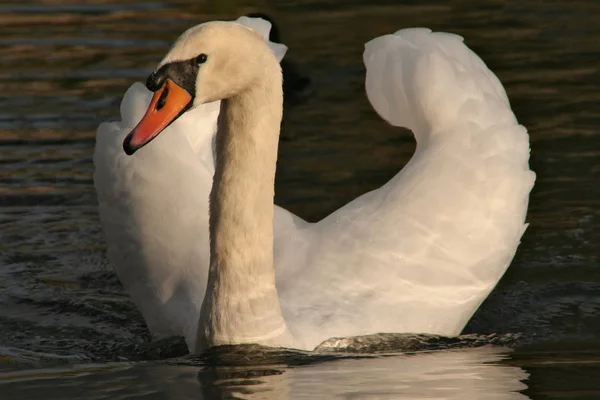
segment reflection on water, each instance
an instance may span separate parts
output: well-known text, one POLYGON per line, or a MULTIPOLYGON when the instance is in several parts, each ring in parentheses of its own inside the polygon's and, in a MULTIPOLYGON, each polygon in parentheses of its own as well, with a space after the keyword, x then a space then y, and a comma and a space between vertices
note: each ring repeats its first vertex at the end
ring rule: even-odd
POLYGON ((296 399, 347 399, 351 398, 370 399, 524 399, 529 398, 519 392, 527 387, 523 382, 529 376, 522 368, 501 363, 507 355, 500 349, 482 348, 417 354, 406 356, 384 356, 356 359, 346 359, 292 368, 280 365, 269 365, 257 367, 224 367, 170 366, 158 363, 130 365, 95 365, 78 368, 29 371, 22 371, 0 379, 0 393, 5 393, 3 400, 36 398, 38 393, 43 392, 45 400, 74 397, 93 399, 143 398, 148 399, 271 399, 275 400, 296 399))
MULTIPOLYGON (((600 75, 600 26, 592 16, 600 15, 599 1, 438 0, 427 2, 387 0, 289 0, 276 2, 236 0, 98 0, 91 2, 52 0, 14 0, 0 4, 0 118, 0 371, 26 369, 28 374, 53 379, 0 386, 0 399, 7 393, 22 393, 21 398, 36 398, 32 393, 69 393, 79 387, 100 388, 93 396, 108 398, 117 393, 164 397, 152 385, 164 385, 198 399, 203 390, 229 391, 217 383, 198 388, 197 368, 156 364, 118 365, 129 370, 99 373, 96 366, 74 368, 86 376, 63 380, 69 373, 59 369, 31 372, 31 368, 75 363, 162 359, 186 353, 178 338, 152 343, 142 320, 105 260, 92 182, 94 134, 98 122, 117 117, 120 98, 132 81, 143 81, 171 43, 186 28, 201 21, 218 18, 230 19, 251 11, 266 11, 278 21, 283 42, 291 48, 288 55, 302 74, 311 78, 314 93, 309 100, 286 110, 277 176, 277 202, 308 220, 318 219, 360 194, 382 185, 402 167, 415 149, 411 134, 385 125, 371 109, 364 94, 364 70, 361 57, 364 41, 400 28, 417 25, 461 34, 503 81, 518 119, 531 130, 532 166, 538 177, 531 199, 528 228, 516 258, 498 287, 473 318, 466 331, 501 337, 512 331, 538 351, 520 350, 510 356, 531 374, 528 392, 559 397, 571 388, 563 376, 575 377, 586 398, 600 397, 592 385, 599 371, 590 367, 597 357, 578 363, 583 354, 577 352, 567 368, 556 352, 565 348, 587 348, 600 334, 600 266, 598 261, 600 236, 600 143, 597 136, 600 75)), ((301 396, 302 390, 344 390, 344 385, 373 393, 380 388, 405 380, 393 390, 426 390, 426 376, 441 393, 457 386, 497 388, 493 379, 469 380, 471 375, 500 372, 513 376, 517 389, 520 374, 494 362, 485 368, 477 350, 370 360, 346 360, 282 370, 282 374, 256 380, 281 380, 289 392, 301 396), (441 382, 442 371, 413 376, 404 365, 449 357, 445 372, 457 382, 441 382)))
POLYGON ((238 367, 206 367, 199 374, 200 382, 208 393, 207 398, 282 399, 344 398, 389 399, 405 398, 410 399, 428 398, 451 399, 522 399, 528 397, 515 393, 526 388, 522 381, 528 376, 521 368, 497 364, 503 357, 497 349, 475 349, 420 354, 409 356, 392 356, 353 360, 346 359, 291 369, 267 367, 261 369, 238 367))

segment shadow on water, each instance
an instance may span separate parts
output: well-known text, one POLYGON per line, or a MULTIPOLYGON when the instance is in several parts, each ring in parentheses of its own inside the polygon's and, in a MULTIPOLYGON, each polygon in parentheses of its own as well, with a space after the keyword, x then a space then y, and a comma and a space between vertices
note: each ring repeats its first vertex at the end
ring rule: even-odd
POLYGON ((551 2, 438 0, 428 2, 384 0, 203 1, 164 0, 136 1, 99 0, 89 4, 51 0, 22 0, 0 4, 0 131, 0 372, 0 399, 80 397, 74 391, 85 390, 89 398, 143 397, 148 398, 312 398, 316 397, 439 398, 600 397, 593 383, 600 374, 597 366, 600 328, 599 202, 600 146, 596 129, 600 122, 599 26, 592 16, 600 14, 600 2, 556 0, 551 2), (415 147, 410 133, 387 126, 372 110, 364 94, 363 44, 374 37, 414 25, 461 34, 504 83, 517 118, 530 130, 532 146, 531 166, 539 178, 531 197, 527 231, 511 268, 465 329, 465 335, 457 339, 400 335, 350 341, 344 356, 334 353, 292 354, 292 358, 256 360, 264 352, 255 351, 254 362, 263 366, 230 366, 241 360, 223 362, 237 350, 214 354, 217 359, 182 359, 169 363, 157 361, 185 355, 184 342, 176 338, 152 342, 144 323, 107 263, 92 181, 94 133, 99 122, 116 118, 121 97, 133 80, 142 82, 180 32, 201 21, 232 18, 255 11, 266 12, 277 21, 282 41, 291 48, 286 59, 298 75, 299 101, 288 95, 276 182, 276 202, 308 220, 317 220, 359 195, 386 182, 407 162, 415 147), (382 356, 392 351, 410 351, 411 355, 382 356), (485 344, 516 348, 511 354, 485 344))

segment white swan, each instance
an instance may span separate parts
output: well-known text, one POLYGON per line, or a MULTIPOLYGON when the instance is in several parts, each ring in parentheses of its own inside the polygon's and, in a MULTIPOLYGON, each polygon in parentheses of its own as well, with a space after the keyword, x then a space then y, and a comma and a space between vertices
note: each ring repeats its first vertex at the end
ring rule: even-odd
MULTIPOLYGON (((391 124, 411 128, 417 139, 417 151, 405 168, 380 189, 365 194, 318 223, 309 224, 273 205, 273 186, 282 101, 280 67, 271 50, 254 32, 235 23, 212 22, 188 30, 176 43, 149 80, 149 87, 156 91, 146 115, 123 143, 127 153, 133 153, 161 132, 163 125, 173 119, 183 120, 201 104, 222 99, 217 138, 217 159, 210 205, 210 269, 195 342, 192 337, 194 312, 189 304, 197 304, 207 278, 206 225, 199 213, 206 209, 207 198, 193 184, 197 180, 203 188, 208 179, 200 161, 175 162, 182 157, 177 147, 172 158, 160 159, 159 175, 144 177, 164 184, 159 206, 149 210, 136 203, 146 195, 143 191, 121 210, 130 219, 120 227, 139 238, 122 257, 132 268, 118 273, 125 284, 140 281, 145 289, 128 289, 134 298, 144 290, 158 299, 167 299, 166 304, 153 306, 146 298, 140 307, 147 321, 153 309, 163 307, 173 320, 189 318, 185 335, 191 350, 200 351, 212 345, 253 342, 265 345, 310 349, 332 336, 349 336, 380 332, 412 332, 457 335, 501 277, 512 259, 524 230, 528 196, 536 176, 528 167, 529 149, 527 130, 517 123, 500 82, 481 60, 464 45, 461 37, 422 29, 405 29, 370 41, 365 50, 367 95, 377 112, 391 124), (170 227, 166 234, 182 240, 172 248, 161 246, 163 225, 170 227), (158 267, 152 258, 179 259, 178 270, 158 267), (177 214, 180 226, 173 226, 172 215, 177 214), (201 232, 191 238, 187 232, 201 232)), ((160 138, 133 157, 151 158, 150 148, 167 145, 160 138)), ((108 240, 118 242, 122 233, 106 228, 108 240)), ((114 193, 136 181, 113 182, 114 193)), ((99 193, 101 207, 110 208, 99 193)))
MULTIPOLYGON (((122 283, 141 312, 150 330, 155 337, 184 336, 191 351, 194 347, 198 319, 207 281, 209 259, 208 236, 208 200, 214 173, 213 145, 219 111, 220 101, 201 105, 190 110, 165 129, 165 133, 156 139, 156 146, 150 146, 132 158, 123 153, 123 140, 141 119, 150 102, 153 93, 137 81, 127 91, 121 103, 121 121, 101 124, 97 131, 94 159, 95 168, 94 181, 98 199, 100 219, 107 241, 108 257, 122 283)), ((257 18, 240 17, 237 21, 259 32, 280 61, 287 51, 287 46, 268 41, 271 23, 257 18)))

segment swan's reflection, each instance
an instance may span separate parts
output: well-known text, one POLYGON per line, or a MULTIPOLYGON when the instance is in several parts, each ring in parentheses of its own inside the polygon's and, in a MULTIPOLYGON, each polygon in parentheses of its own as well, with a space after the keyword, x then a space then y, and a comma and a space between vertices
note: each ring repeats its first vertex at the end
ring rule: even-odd
POLYGON ((524 399, 529 398, 518 392, 528 388, 522 381, 529 375, 519 367, 498 364, 507 354, 502 350, 490 348, 480 348, 424 353, 413 355, 401 355, 356 359, 344 359, 293 368, 261 367, 205 367, 198 375, 205 398, 228 399, 232 398, 251 399, 300 399, 333 398, 348 399, 352 398, 369 399, 421 399, 524 399))
MULTIPOLYGON (((483 399, 527 399, 520 391, 527 387, 522 381, 529 375, 521 368, 500 363, 507 355, 506 351, 496 348, 473 348, 416 354, 333 360, 292 367, 284 365, 270 365, 238 367, 184 365, 170 365, 162 363, 80 365, 42 370, 16 371, 0 374, 0 396, 1 400, 105 399, 223 399, 279 400, 294 399, 456 399, 464 400, 483 399)), ((295 364, 314 361, 315 356, 308 354, 303 358, 285 361, 295 364)))

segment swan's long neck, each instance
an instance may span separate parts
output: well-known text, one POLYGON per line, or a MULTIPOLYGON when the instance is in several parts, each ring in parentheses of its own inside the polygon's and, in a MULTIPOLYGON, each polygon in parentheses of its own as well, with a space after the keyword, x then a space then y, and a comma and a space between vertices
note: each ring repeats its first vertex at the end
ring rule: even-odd
POLYGON ((210 197, 210 245, 211 257, 208 283, 199 323, 197 352, 211 346, 223 344, 256 343, 268 345, 277 345, 283 340, 288 341, 290 336, 283 318, 275 285, 275 275, 273 261, 273 242, 274 184, 279 132, 282 113, 281 73, 278 67, 276 74, 265 74, 266 78, 240 94, 222 101, 217 134, 217 158, 213 185, 210 197))

